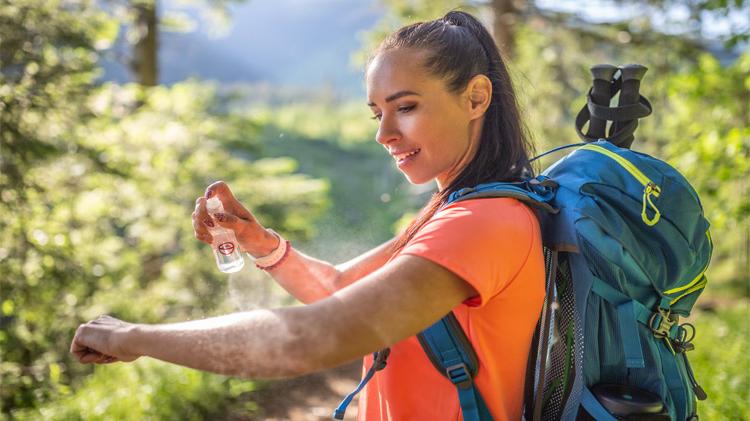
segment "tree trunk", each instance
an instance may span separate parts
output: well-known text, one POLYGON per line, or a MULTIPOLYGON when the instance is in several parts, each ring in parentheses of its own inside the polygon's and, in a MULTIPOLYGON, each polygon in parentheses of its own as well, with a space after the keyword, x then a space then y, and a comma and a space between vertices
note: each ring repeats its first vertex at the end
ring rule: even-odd
POLYGON ((519 18, 519 12, 523 5, 524 0, 492 0, 492 5, 494 18, 493 27, 493 35, 503 57, 512 57, 514 52, 515 44, 515 25, 519 18))
POLYGON ((132 5, 136 13, 136 20, 134 24, 139 35, 138 40, 133 48, 133 55, 130 65, 136 81, 142 85, 147 86, 154 86, 158 84, 158 63, 157 59, 158 45, 158 25, 156 4, 157 0, 146 3, 140 2, 132 5))

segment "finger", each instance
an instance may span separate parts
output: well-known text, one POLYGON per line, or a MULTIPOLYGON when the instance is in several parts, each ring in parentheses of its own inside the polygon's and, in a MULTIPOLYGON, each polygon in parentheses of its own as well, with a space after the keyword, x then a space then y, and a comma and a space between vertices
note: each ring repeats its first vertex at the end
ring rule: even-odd
POLYGON ((205 198, 218 197, 220 201, 221 201, 225 211, 245 220, 254 220, 252 213, 237 200, 226 183, 222 181, 218 181, 208 186, 205 193, 205 198))
POLYGON ((241 231, 242 225, 248 222, 235 216, 229 213, 217 213, 212 216, 217 223, 221 227, 232 229, 236 232, 241 231))
MULTIPOLYGON (((196 200, 196 204, 195 209, 193 213, 193 219, 209 227, 213 227, 213 221, 208 212, 206 208, 206 198, 201 197, 196 200)), ((203 229, 207 232, 206 228, 204 226, 203 229)))
POLYGON ((79 362, 86 364, 95 363, 100 360, 103 356, 104 355, 96 351, 89 349, 88 351, 83 353, 79 358, 79 362))
POLYGON ((83 357, 90 353, 90 351, 85 347, 78 349, 70 352, 75 356, 76 359, 80 361, 83 357))
POLYGON ((201 234, 195 233, 195 238, 204 243, 209 244, 213 244, 213 237, 209 234, 201 234))
POLYGON ((102 354, 94 363, 97 364, 108 364, 112 362, 114 357, 107 355, 102 354))
POLYGON ((199 240, 206 243, 211 244, 213 240, 213 237, 207 229, 204 223, 200 222, 195 216, 192 221, 195 237, 199 240))
POLYGON ((81 340, 82 330, 86 327, 82 323, 77 329, 73 339, 71 342, 70 351, 73 354, 77 356, 81 355, 83 353, 89 348, 83 344, 81 340))
POLYGON ((205 207, 205 203, 206 199, 203 197, 199 197, 196 201, 195 209, 191 216, 192 216, 192 223, 195 237, 199 240, 208 244, 212 244, 213 238, 208 229, 208 227, 213 227, 215 224, 212 218, 208 214, 205 207))

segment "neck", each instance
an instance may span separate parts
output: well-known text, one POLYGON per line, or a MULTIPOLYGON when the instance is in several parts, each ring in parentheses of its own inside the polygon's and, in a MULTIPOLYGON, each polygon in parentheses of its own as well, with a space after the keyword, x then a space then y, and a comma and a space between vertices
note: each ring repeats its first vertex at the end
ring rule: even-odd
POLYGON ((449 186, 454 179, 467 167, 477 152, 481 138, 484 116, 483 117, 470 122, 468 129, 469 140, 466 152, 461 158, 456 166, 443 177, 437 177, 436 180, 438 191, 442 191, 449 186))

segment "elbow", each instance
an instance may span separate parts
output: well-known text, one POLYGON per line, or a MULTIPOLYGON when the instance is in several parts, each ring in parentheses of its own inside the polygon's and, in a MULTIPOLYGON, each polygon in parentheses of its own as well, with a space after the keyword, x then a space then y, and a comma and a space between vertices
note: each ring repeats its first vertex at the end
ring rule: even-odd
POLYGON ((312 373, 321 369, 311 353, 301 352, 304 348, 294 345, 295 341, 289 341, 284 344, 278 344, 277 348, 265 353, 261 356, 256 355, 247 357, 233 364, 223 365, 210 370, 216 373, 250 380, 267 379, 267 380, 292 378, 312 373))
POLYGON ((281 377, 295 377, 304 375, 319 371, 328 368, 325 363, 325 347, 320 338, 316 338, 314 333, 305 333, 293 335, 283 344, 283 367, 279 367, 280 369, 281 377))
MULTIPOLYGON (((338 334, 339 329, 330 323, 317 323, 311 326, 308 319, 290 331, 287 339, 283 341, 281 353, 284 357, 283 367, 279 367, 283 377, 292 377, 304 375, 335 367, 353 360, 358 355, 351 355, 351 351, 347 345, 350 341, 351 335, 338 334), (325 329, 321 326, 330 326, 325 329)), ((311 319, 320 320, 320 318, 309 317, 311 319)))

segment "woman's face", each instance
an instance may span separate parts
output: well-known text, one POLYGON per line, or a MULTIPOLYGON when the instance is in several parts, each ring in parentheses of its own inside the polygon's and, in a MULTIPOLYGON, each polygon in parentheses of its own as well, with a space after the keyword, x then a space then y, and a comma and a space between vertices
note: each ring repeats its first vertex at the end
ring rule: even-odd
POLYGON ((376 140, 386 148, 398 167, 412 184, 421 184, 436 178, 439 190, 445 188, 456 175, 469 163, 475 152, 479 139, 477 125, 481 130, 481 121, 472 110, 470 96, 467 92, 455 93, 449 91, 444 80, 432 75, 422 65, 425 53, 417 50, 402 48, 383 52, 377 55, 368 67, 366 79, 367 85, 368 104, 379 123, 376 140))

